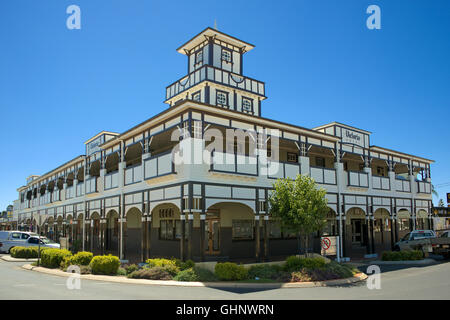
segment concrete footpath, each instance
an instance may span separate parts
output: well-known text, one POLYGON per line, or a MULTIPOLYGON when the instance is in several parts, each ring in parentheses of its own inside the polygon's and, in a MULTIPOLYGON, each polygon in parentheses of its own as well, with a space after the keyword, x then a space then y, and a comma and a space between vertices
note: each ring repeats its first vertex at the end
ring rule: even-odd
MULTIPOLYGON (((138 284, 158 286, 171 286, 194 287, 227 288, 253 288, 264 289, 287 288, 304 288, 319 287, 336 286, 356 283, 367 279, 367 275, 363 273, 360 273, 351 278, 333 280, 313 282, 283 283, 257 283, 235 282, 184 282, 171 280, 167 281, 160 280, 132 279, 122 276, 90 275, 92 274, 80 275, 80 279, 111 282, 127 284, 138 284)), ((22 268, 28 270, 64 277, 69 277, 74 276, 74 274, 65 272, 59 269, 52 269, 40 267, 35 267, 29 264, 25 264, 22 268)))

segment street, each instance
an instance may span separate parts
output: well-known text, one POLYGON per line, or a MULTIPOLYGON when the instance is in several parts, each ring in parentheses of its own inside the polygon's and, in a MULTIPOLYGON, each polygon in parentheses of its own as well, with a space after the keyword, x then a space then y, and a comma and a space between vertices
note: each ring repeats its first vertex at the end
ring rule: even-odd
MULTIPOLYGON (((49 275, 22 269, 23 262, 7 262, 0 259, 0 299, 10 300, 31 299, 66 299, 70 300, 85 299, 129 299, 133 300, 148 299, 162 299, 166 300, 185 299, 205 300, 214 299, 221 300, 246 299, 250 300, 279 299, 287 300, 292 299, 398 299, 450 299, 450 262, 444 262, 429 266, 412 267, 382 266, 381 289, 368 289, 365 281, 354 285, 335 287, 297 288, 284 288, 267 290, 253 289, 221 289, 202 287, 176 287, 122 284, 98 281, 82 280, 80 289, 69 290, 66 286, 67 278, 49 275)), ((360 269, 366 272, 366 267, 360 269)))

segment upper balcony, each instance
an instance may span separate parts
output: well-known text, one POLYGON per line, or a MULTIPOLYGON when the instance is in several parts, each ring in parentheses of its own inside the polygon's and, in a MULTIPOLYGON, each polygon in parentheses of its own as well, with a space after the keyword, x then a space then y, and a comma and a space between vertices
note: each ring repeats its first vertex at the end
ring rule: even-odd
POLYGON ((246 77, 227 71, 208 65, 204 65, 204 66, 194 71, 170 85, 166 89, 166 101, 177 95, 204 81, 209 81, 230 87, 239 89, 265 97, 265 86, 264 82, 258 81, 248 77, 246 77))

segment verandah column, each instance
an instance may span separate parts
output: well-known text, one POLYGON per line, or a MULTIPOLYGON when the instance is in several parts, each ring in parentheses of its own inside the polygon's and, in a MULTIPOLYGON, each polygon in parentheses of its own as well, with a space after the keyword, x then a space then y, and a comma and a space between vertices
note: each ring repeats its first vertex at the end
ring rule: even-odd
POLYGON ((142 215, 141 220, 141 256, 140 258, 142 262, 145 262, 146 258, 146 245, 147 241, 146 240, 146 230, 147 220, 145 215, 142 215))
POLYGON ((180 260, 183 261, 184 261, 185 255, 185 222, 186 218, 184 213, 180 212, 181 233, 180 246, 180 260))
POLYGON ((204 209, 200 215, 200 245, 201 257, 201 261, 205 261, 205 225, 206 215, 204 209))
POLYGON ((193 236, 192 238, 193 232, 193 226, 194 216, 192 212, 189 212, 188 217, 188 259, 191 259, 192 261, 192 248, 193 236))
POLYGON ((393 215, 391 215, 389 219, 390 219, 391 226, 390 231, 391 246, 391 250, 393 250, 395 241, 394 239, 395 235, 395 229, 394 231, 395 225, 393 224, 395 224, 393 215))
POLYGON ((255 257, 258 262, 260 259, 260 225, 259 220, 260 222, 260 216, 257 214, 255 214, 255 257))
POLYGON ((145 218, 147 219, 147 224, 146 229, 147 227, 146 238, 146 242, 147 240, 146 247, 146 259, 150 259, 151 257, 151 235, 152 221, 152 217, 153 216, 149 215, 145 218))

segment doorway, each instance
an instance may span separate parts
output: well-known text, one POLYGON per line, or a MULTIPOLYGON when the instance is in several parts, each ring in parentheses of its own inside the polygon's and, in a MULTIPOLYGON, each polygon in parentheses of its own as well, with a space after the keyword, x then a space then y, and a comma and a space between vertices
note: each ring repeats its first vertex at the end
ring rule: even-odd
POLYGON ((355 245, 362 245, 363 243, 363 220, 361 219, 353 219, 351 220, 352 230, 352 244, 355 245))
POLYGON ((207 218, 205 221, 205 253, 208 255, 218 255, 220 252, 220 222, 219 218, 207 218))

